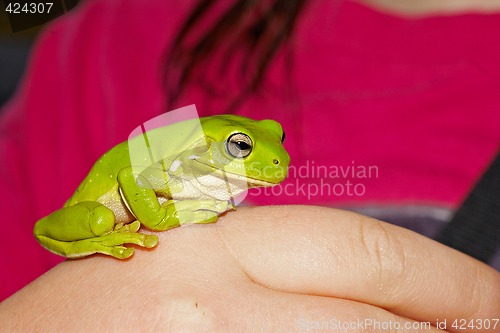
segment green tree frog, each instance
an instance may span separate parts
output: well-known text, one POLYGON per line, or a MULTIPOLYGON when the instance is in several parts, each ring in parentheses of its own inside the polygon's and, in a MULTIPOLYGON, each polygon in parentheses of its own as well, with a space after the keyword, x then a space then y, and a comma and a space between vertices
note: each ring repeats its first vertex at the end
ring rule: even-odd
POLYGON ((250 187, 263 187, 277 185, 286 178, 290 158, 283 146, 284 133, 280 124, 272 120, 258 121, 235 115, 220 115, 196 119, 202 130, 198 132, 190 131, 191 119, 146 132, 148 139, 154 138, 161 144, 154 148, 158 159, 139 158, 139 162, 132 162, 131 142, 145 139, 141 136, 118 144, 99 159, 73 195, 62 208, 39 220, 34 226, 34 234, 39 243, 51 252, 70 258, 77 258, 99 253, 122 259, 130 257, 135 249, 124 245, 131 244, 150 249, 158 244, 157 235, 138 233, 141 225, 152 231, 163 231, 189 223, 212 223, 217 221, 219 215, 234 208, 233 198, 250 187))

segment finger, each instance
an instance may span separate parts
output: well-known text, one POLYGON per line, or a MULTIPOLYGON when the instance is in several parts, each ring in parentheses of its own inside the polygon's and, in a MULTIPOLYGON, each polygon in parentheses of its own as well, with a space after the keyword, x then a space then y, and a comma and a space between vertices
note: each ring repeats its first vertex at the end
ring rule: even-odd
POLYGON ((228 278, 213 282, 209 288, 200 284, 183 289, 183 294, 173 294, 168 293, 162 297, 165 301, 164 313, 176 313, 169 316, 169 328, 184 330, 189 327, 192 331, 227 332, 344 332, 393 332, 444 332, 435 327, 433 323, 427 322, 417 322, 394 314, 381 308, 358 302, 333 298, 286 293, 273 290, 254 284, 248 280, 235 278, 228 286, 228 278))
POLYGON ((184 330, 189 327, 193 331, 226 332, 293 332, 298 331, 365 332, 442 332, 433 327, 434 323, 427 322, 421 323, 392 313, 384 309, 364 303, 336 298, 288 293, 264 287, 251 280, 239 266, 221 242, 215 226, 194 226, 185 228, 179 228, 167 233, 161 233, 162 244, 157 250, 147 254, 139 253, 137 264, 145 267, 137 271, 148 271, 148 287, 155 296, 155 300, 161 300, 162 313, 169 319, 168 325, 171 331, 184 330), (154 264, 158 271, 148 269, 150 260, 156 263, 161 260, 162 265, 154 264))
MULTIPOLYGON (((435 323, 416 321, 396 315, 384 309, 358 302, 334 298, 296 294, 285 293, 265 288, 245 287, 236 289, 222 297, 242 300, 227 313, 227 306, 225 310, 225 318, 234 319, 239 317, 239 321, 233 321, 229 331, 277 332, 313 332, 317 331, 340 332, 444 332, 434 327, 435 323), (255 304, 260 304, 256 309, 255 304)), ((222 300, 222 304, 231 304, 231 299, 226 301, 222 300)))
POLYGON ((269 207, 242 209, 237 213, 224 216, 218 226, 222 237, 230 250, 250 277, 258 283, 274 289, 309 294, 337 297, 371 304, 388 309, 394 313, 420 321, 439 320, 471 319, 475 318, 490 319, 497 317, 500 312, 500 279, 497 271, 467 256, 410 231, 352 213, 327 208, 292 206, 288 207, 269 207))

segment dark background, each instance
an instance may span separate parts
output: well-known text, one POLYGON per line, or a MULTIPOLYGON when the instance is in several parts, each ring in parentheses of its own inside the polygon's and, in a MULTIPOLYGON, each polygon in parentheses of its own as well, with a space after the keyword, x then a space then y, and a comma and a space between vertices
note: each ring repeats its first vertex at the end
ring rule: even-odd
MULTIPOLYGON (((0 113, 2 108, 15 91, 23 74, 29 58, 29 54, 35 39, 46 23, 40 24, 32 14, 28 14, 28 20, 24 22, 24 26, 20 26, 18 21, 17 28, 12 26, 12 16, 10 21, 8 15, 5 9, 8 1, 3 0, 0 5, 0 100, 0 113)), ((68 11, 77 5, 79 0, 65 0, 63 1, 53 0, 54 5, 58 4, 68 11)), ((19 2, 27 2, 25 1, 16 1, 19 2)))

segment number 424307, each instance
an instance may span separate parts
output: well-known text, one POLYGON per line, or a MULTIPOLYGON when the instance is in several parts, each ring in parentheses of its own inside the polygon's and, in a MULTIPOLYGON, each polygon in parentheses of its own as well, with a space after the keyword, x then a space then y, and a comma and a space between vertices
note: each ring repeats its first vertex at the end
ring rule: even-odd
POLYGON ((41 2, 23 3, 13 2, 9 2, 5 10, 7 13, 14 14, 19 14, 23 13, 28 14, 28 13, 35 14, 46 14, 50 13, 50 11, 54 3, 53 2, 39 3, 41 2))

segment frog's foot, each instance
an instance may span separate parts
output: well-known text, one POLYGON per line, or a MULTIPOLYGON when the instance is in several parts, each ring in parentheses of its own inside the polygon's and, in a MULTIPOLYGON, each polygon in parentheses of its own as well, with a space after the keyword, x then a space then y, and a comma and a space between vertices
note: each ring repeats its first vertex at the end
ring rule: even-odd
POLYGON ((204 224, 213 223, 218 220, 218 215, 216 212, 208 211, 179 211, 178 216, 179 222, 181 226, 192 224, 204 224))
POLYGON ((131 256, 134 252, 134 248, 123 246, 126 244, 134 244, 141 247, 147 248, 151 248, 157 245, 159 238, 155 235, 149 235, 128 231, 127 229, 133 230, 137 227, 133 222, 132 225, 127 227, 124 226, 118 230, 105 235, 73 241, 62 241, 43 236, 37 237, 46 248, 55 253, 60 254, 73 259, 79 258, 98 253, 112 256, 119 259, 125 259, 131 256))
POLYGON ((175 202, 171 200, 170 205, 175 206, 176 216, 181 226, 191 224, 204 224, 217 222, 219 215, 235 207, 228 201, 212 200, 205 200, 193 201, 185 200, 175 202))
POLYGON ((115 215, 110 209, 99 203, 90 201, 84 201, 74 205, 63 208, 38 221, 34 228, 34 235, 43 247, 52 252, 70 258, 79 258, 96 253, 100 253, 123 259, 133 255, 134 248, 125 247, 124 244, 133 244, 147 248, 154 247, 158 242, 157 236, 137 233, 140 227, 138 220, 128 224, 115 224, 115 215))
MULTIPOLYGON (((119 259, 125 259, 131 256, 134 252, 134 248, 123 246, 126 244, 134 244, 141 247, 147 248, 151 248, 157 245, 158 241, 158 237, 155 235, 148 235, 126 230, 128 229, 137 231, 135 222, 128 226, 124 226, 118 230, 116 230, 109 234, 97 237, 72 242, 68 247, 68 258, 77 258, 95 253, 99 253, 112 256, 119 259)), ((140 226, 139 222, 136 223, 140 226)))
POLYGON ((141 220, 141 223, 150 230, 159 231, 164 231, 187 224, 200 223, 212 223, 217 221, 218 215, 234 207, 227 201, 213 200, 184 200, 180 201, 168 200, 162 204, 159 213, 155 218, 145 218, 141 220))
POLYGON ((228 210, 234 209, 234 205, 232 205, 229 201, 211 200, 190 200, 176 201, 168 200, 167 204, 175 206, 175 210, 179 212, 184 211, 210 211, 215 213, 220 214, 228 210))
POLYGON ((197 224, 204 224, 213 223, 218 220, 218 215, 228 210, 234 209, 234 206, 229 201, 211 200, 202 200, 200 201, 186 201, 172 202, 175 207, 180 225, 197 224))

